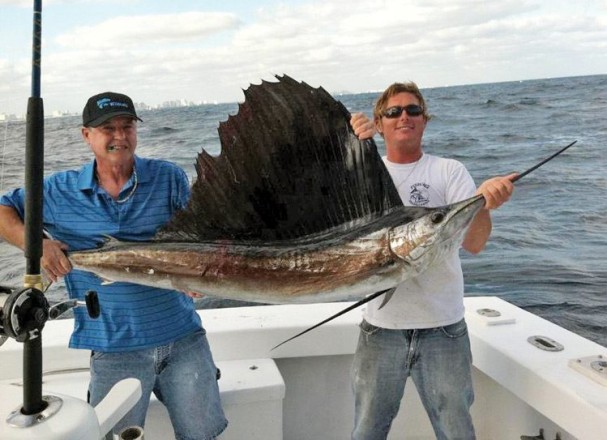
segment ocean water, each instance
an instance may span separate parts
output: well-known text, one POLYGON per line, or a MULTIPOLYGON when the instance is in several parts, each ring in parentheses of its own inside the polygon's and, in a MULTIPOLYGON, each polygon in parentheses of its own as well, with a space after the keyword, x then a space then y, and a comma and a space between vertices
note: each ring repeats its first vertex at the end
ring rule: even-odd
MULTIPOLYGON (((578 143, 562 155, 518 182, 513 199, 493 214, 494 224, 492 236, 484 252, 475 256, 462 253, 467 295, 496 295, 607 347, 607 162, 604 151, 607 140, 607 75, 590 76, 423 89, 432 117, 426 130, 424 148, 426 152, 453 158, 464 163, 478 184, 495 175, 525 170, 574 140, 578 143)), ((203 148, 216 155, 221 151, 217 130, 219 123, 238 111, 238 103, 141 112, 144 122, 140 124, 138 154, 142 156, 167 158, 181 165, 193 180, 196 155, 203 148)), ((81 139, 78 116, 45 120, 45 173, 73 168, 90 159, 91 153, 81 139)), ((0 124, 0 191, 4 192, 24 182, 24 122, 13 121, 0 124)), ((0 284, 21 285, 25 266, 22 252, 0 241, 0 284)), ((377 93, 335 96, 352 112, 362 111, 370 115, 377 93)), ((48 294, 52 302, 67 296, 62 282, 50 287, 48 294)), ((235 304, 204 300, 199 307, 229 306, 235 304)), ((380 137, 376 137, 379 148, 383 154, 384 147, 380 137)))

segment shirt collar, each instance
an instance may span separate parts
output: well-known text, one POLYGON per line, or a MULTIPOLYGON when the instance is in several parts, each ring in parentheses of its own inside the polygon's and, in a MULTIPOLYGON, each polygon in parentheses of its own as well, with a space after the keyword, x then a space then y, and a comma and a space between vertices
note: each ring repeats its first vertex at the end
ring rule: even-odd
MULTIPOLYGON (((78 189, 83 190, 91 190, 97 186, 94 170, 95 170, 95 160, 92 161, 82 166, 78 178, 78 189)), ((150 173, 148 171, 147 161, 135 155, 135 167, 137 171, 138 182, 145 182, 150 179, 150 173)))

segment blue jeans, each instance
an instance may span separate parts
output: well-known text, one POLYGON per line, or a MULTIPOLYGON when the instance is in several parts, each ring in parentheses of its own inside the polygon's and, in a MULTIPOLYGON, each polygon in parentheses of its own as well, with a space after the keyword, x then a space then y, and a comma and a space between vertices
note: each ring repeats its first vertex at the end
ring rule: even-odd
POLYGON ((170 344, 143 350, 113 353, 94 351, 91 357, 91 381, 89 387, 90 404, 94 406, 101 401, 115 383, 123 379, 133 377, 141 380, 142 396, 136 406, 114 427, 114 433, 118 434, 126 427, 134 425, 143 427, 152 391, 167 408, 177 440, 204 440, 215 439, 225 428, 227 424, 221 404, 217 380, 217 369, 213 361, 205 331, 201 329, 170 344))
POLYGON ((459 322, 448 326, 428 329, 396 330, 380 328, 363 321, 359 340, 352 367, 352 384, 355 397, 355 425, 352 435, 352 440, 373 440, 386 439, 392 422, 398 412, 407 378, 412 377, 438 440, 456 439, 469 440, 476 439, 469 410, 474 400, 471 375, 471 353, 466 323, 463 319, 459 322))

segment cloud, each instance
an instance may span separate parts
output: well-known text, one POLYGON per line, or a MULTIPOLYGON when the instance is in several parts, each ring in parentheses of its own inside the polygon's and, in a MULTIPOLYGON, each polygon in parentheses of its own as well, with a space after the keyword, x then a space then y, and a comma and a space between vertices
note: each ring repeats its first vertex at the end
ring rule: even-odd
POLYGON ((33 3, 29 0, 0 0, 0 6, 9 6, 26 7, 31 8, 33 3))
MULTIPOLYGON (((575 3, 556 0, 549 4, 536 0, 503 0, 497 3, 478 0, 411 0, 404 2, 373 0, 354 2, 343 0, 317 0, 285 5, 261 3, 254 13, 240 16, 235 12, 208 12, 194 11, 171 14, 125 15, 78 27, 67 27, 65 32, 47 41, 43 53, 43 89, 52 108, 79 109, 83 100, 102 89, 124 90, 138 100, 152 104, 174 99, 233 101, 242 99, 241 89, 277 74, 285 73, 316 86, 322 85, 326 90, 359 92, 382 89, 395 80, 414 80, 423 87, 585 74, 607 73, 607 12, 600 2, 592 0, 575 3)), ((8 67, 0 62, 0 83, 15 83, 15 76, 27 75, 26 70, 8 67)))
POLYGON ((177 14, 137 16, 122 16, 110 19, 95 25, 79 27, 56 38, 58 44, 67 48, 87 48, 96 50, 109 49, 117 47, 144 46, 202 40, 221 31, 233 29, 239 25, 239 20, 232 13, 196 12, 186 12, 177 14))
MULTIPOLYGON (((0 6, 13 6, 25 8, 29 9, 33 9, 33 4, 32 0, 0 0, 0 6)), ((43 11, 50 5, 67 4, 80 4, 94 1, 96 0, 44 0, 42 3, 43 11)), ((124 5, 124 1, 138 1, 136 0, 110 0, 113 2, 119 2, 124 5)))

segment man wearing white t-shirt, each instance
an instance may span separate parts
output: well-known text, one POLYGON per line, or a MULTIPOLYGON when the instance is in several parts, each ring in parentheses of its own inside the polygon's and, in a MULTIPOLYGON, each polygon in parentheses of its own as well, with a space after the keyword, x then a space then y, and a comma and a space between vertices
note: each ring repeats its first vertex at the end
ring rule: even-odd
MULTIPOLYGON (((386 439, 392 422, 398 411, 407 378, 412 377, 438 439, 475 439, 470 410, 474 397, 472 386, 470 345, 464 315, 464 283, 458 248, 418 276, 400 284, 387 304, 380 308, 382 298, 371 301, 364 311, 360 337, 352 368, 352 384, 355 396, 355 423, 352 440, 386 439)), ((483 249, 489 237, 492 225, 489 211, 499 207, 510 198, 514 187, 511 180, 516 174, 489 179, 476 188, 472 178, 464 166, 458 161, 425 154, 422 148, 422 138, 429 116, 424 98, 415 83, 395 83, 386 89, 375 104, 373 122, 360 113, 353 115, 351 123, 359 138, 369 138, 377 131, 384 139, 387 153, 384 161, 405 206, 437 207, 460 201, 480 193, 486 200, 485 207, 473 218, 462 244, 463 249, 475 254, 483 249)))

